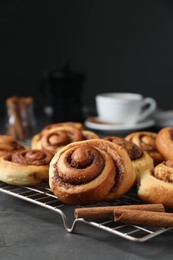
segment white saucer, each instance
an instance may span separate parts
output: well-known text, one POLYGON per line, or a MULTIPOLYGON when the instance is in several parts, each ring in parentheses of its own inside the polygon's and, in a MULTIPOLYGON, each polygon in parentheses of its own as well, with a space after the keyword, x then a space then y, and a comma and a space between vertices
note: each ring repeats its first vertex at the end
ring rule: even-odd
POLYGON ((161 128, 164 127, 168 127, 166 126, 172 127, 173 125, 173 110, 162 110, 158 109, 158 111, 157 109, 153 115, 153 119, 154 117, 157 126, 161 128))
POLYGON ((106 123, 99 121, 100 120, 96 117, 89 117, 84 123, 85 126, 90 129, 94 130, 98 130, 108 134, 108 133, 115 134, 122 132, 125 133, 123 132, 137 131, 135 130, 145 129, 151 127, 155 125, 155 120, 153 119, 148 119, 145 121, 137 123, 132 125, 116 124, 106 123))

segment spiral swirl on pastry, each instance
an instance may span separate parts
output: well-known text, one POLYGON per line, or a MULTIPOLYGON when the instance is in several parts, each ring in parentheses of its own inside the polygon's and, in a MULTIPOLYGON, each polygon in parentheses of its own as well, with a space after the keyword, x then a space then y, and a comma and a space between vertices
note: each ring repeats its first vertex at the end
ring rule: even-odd
POLYGON ((0 156, 2 156, 8 153, 11 153, 18 150, 23 150, 26 148, 23 145, 19 143, 16 139, 11 136, 5 135, 0 135, 0 156))
POLYGON ((68 121, 66 122, 60 122, 54 123, 47 125, 44 127, 43 128, 41 131, 42 133, 46 133, 45 132, 53 129, 59 127, 65 127, 67 126, 74 127, 80 130, 84 130, 84 125, 82 123, 78 122, 72 122, 68 121))
POLYGON ((86 140, 98 138, 100 137, 94 132, 89 130, 82 130, 82 136, 83 134, 82 140, 86 140))
POLYGON ((104 199, 108 200, 112 200, 122 196, 131 188, 135 180, 135 176, 130 158, 124 148, 105 140, 97 139, 92 139, 90 140, 86 140, 69 144, 57 152, 54 156, 51 162, 49 172, 49 184, 52 191, 60 200, 67 204, 80 205, 95 203, 104 199))
POLYGON ((122 138, 115 136, 106 136, 102 138, 104 139, 117 144, 123 147, 127 152, 132 162, 133 167, 136 175, 136 184, 141 174, 145 170, 153 168, 154 166, 153 160, 149 154, 141 149, 141 148, 131 141, 127 140, 124 139, 126 138, 122 138))
POLYGON ((172 160, 173 158, 173 127, 163 127, 158 133, 156 139, 156 146, 158 150, 162 155, 165 160, 172 160))
POLYGON ((41 150, 35 150, 37 149, 33 150, 29 150, 17 151, 11 154, 8 154, 0 158, 0 181, 4 182, 8 184, 20 186, 31 186, 39 184, 43 182, 48 182, 49 177, 48 173, 49 167, 50 162, 53 156, 51 153, 45 152, 41 150))
POLYGON ((154 166, 155 166, 163 161, 164 159, 160 152, 158 150, 156 146, 156 140, 157 134, 153 132, 141 131, 139 132, 134 132, 126 136, 125 139, 131 141, 141 148, 142 150, 146 152, 152 157, 154 162, 154 166))
POLYGON ((151 203, 160 203, 169 208, 173 208, 173 160, 166 160, 159 164, 153 168, 144 172, 141 176, 137 192, 138 196, 144 201, 151 203))
POLYGON ((63 127, 57 127, 43 133, 37 134, 32 138, 32 149, 42 149, 46 151, 50 152, 54 155, 57 151, 59 149, 70 143, 78 141, 90 139, 99 138, 94 132, 90 131, 82 130, 82 131, 76 128, 69 126, 63 127))
POLYGON ((53 156, 49 153, 44 152, 41 150, 24 150, 26 151, 21 151, 17 153, 14 153, 11 158, 13 162, 23 165, 33 165, 37 166, 42 165, 48 165, 53 156))

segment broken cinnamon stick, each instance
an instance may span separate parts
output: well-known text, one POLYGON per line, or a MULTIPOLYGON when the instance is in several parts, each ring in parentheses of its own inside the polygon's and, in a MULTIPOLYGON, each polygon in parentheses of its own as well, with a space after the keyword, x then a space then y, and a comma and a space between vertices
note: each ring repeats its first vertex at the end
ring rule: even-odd
POLYGON ((76 208, 74 212, 75 219, 76 218, 85 218, 83 219, 97 218, 114 217, 114 210, 117 209, 122 209, 120 208, 127 209, 125 208, 129 209, 142 210, 151 211, 164 212, 165 210, 163 204, 138 204, 136 205, 131 205, 113 206, 108 206, 84 208, 76 208))
POLYGON ((173 227, 173 213, 159 212, 157 212, 142 210, 129 209, 125 208, 121 209, 120 208, 114 210, 114 220, 117 222, 122 222, 128 224, 143 226, 147 226, 164 227, 173 227))

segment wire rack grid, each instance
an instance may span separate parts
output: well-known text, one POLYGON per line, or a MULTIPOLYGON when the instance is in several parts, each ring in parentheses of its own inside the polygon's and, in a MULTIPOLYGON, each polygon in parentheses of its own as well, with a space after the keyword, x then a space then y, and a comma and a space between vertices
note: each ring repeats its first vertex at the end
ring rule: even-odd
MULTIPOLYGON (((171 229, 171 228, 146 227, 142 226, 131 225, 123 223, 119 223, 115 222, 112 218, 89 219, 77 218, 74 217, 75 206, 71 206, 63 204, 51 191, 48 185, 46 184, 35 187, 21 187, 9 185, 4 183, 0 182, 0 191, 7 194, 15 197, 43 207, 53 211, 57 213, 61 216, 63 223, 64 227, 67 232, 73 233, 78 223, 84 223, 100 229, 115 235, 121 237, 130 241, 143 242, 155 237, 171 229)), ((132 190, 126 195, 121 198, 111 205, 120 205, 141 204, 140 198, 138 199, 134 190, 132 190)), ((110 206, 110 202, 104 202, 104 201, 93 205, 89 205, 89 207, 102 206, 110 206)))

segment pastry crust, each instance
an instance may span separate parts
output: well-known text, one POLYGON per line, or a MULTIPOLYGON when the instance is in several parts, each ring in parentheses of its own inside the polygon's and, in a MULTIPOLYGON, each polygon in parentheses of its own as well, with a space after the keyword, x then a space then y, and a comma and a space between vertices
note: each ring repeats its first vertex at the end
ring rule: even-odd
POLYGON ((31 145, 32 149, 42 149, 46 151, 50 152, 54 155, 57 151, 66 145, 73 142, 90 139, 99 138, 99 136, 94 133, 95 132, 84 130, 80 130, 75 127, 69 126, 63 126, 61 127, 55 127, 49 130, 50 131, 46 130, 46 132, 42 132, 35 135, 33 137, 31 141, 31 145))
POLYGON ((146 131, 142 131, 138 132, 134 132, 126 136, 125 139, 131 141, 137 145, 144 151, 148 153, 153 159, 154 163, 154 167, 155 166, 163 161, 164 159, 160 152, 158 150, 156 146, 156 141, 157 133, 146 131))
POLYGON ((149 154, 141 149, 141 148, 131 141, 127 140, 124 139, 126 138, 122 138, 115 136, 107 136, 102 139, 104 139, 117 144, 123 147, 127 152, 132 162, 133 167, 135 172, 136 178, 135 185, 140 177, 140 176, 145 170, 150 169, 154 167, 154 163, 153 160, 149 154))
POLYGON ((122 196, 131 188, 135 180, 135 175, 131 161, 125 149, 118 145, 102 139, 91 139, 72 143, 59 150, 54 156, 51 162, 49 170, 49 184, 52 191, 60 200, 67 204, 79 205, 90 204, 102 200, 113 200, 122 196))
POLYGON ((156 145, 159 152, 161 153, 165 160, 173 159, 173 128, 171 127, 164 127, 166 128, 162 128, 158 133, 156 139, 156 145))
POLYGON ((44 152, 40 150, 22 150, 24 151, 19 151, 0 157, 0 181, 11 185, 24 186, 33 186, 44 182, 48 182, 49 174, 48 176, 49 165, 52 158, 52 156, 50 153, 44 152))
POLYGON ((137 194, 139 198, 146 202, 153 203, 160 203, 164 205, 165 207, 169 208, 173 208, 173 161, 168 160, 161 163, 154 168, 146 171, 142 174, 139 183, 137 194))
POLYGON ((25 148, 24 146, 17 141, 14 137, 6 135, 0 135, 0 156, 3 156, 7 154, 7 153, 11 153, 19 150, 24 150, 25 148))
POLYGON ((137 184, 140 178, 141 174, 145 171, 149 169, 152 169, 154 167, 154 163, 152 158, 151 157, 148 153, 144 151, 142 157, 134 160, 132 160, 132 164, 136 175, 136 180, 135 184, 137 184))
POLYGON ((57 151, 59 149, 70 143, 75 141, 79 141, 83 139, 82 133, 79 129, 69 126, 64 126, 66 127, 61 126, 63 127, 57 127, 53 128, 48 131, 39 133, 34 136, 33 137, 31 143, 32 148, 35 149, 43 149, 43 150, 51 152, 53 154, 55 154, 57 151))
POLYGON ((84 125, 82 123, 78 122, 72 122, 68 121, 66 122, 59 122, 50 124, 45 126, 41 131, 42 133, 46 133, 45 132, 53 129, 58 127, 62 127, 66 126, 65 127, 67 126, 74 127, 80 130, 84 130, 84 125))
POLYGON ((83 140, 95 139, 96 137, 96 139, 100 137, 95 133, 95 132, 87 130, 83 130, 82 132, 83 138, 83 140))

